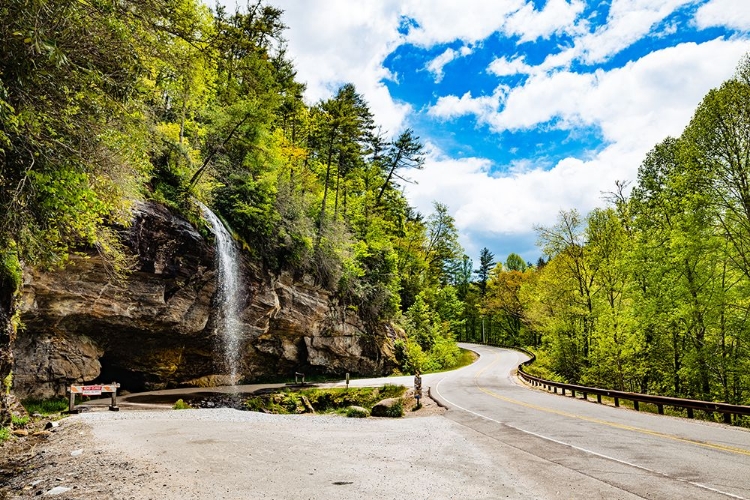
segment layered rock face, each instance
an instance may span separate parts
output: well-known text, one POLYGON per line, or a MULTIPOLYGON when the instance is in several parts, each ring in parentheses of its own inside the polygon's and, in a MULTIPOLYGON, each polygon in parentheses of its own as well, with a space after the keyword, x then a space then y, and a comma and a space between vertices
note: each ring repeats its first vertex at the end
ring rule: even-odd
MULTIPOLYGON (((217 279, 212 245, 193 226, 156 204, 140 204, 135 208, 133 225, 123 233, 123 240, 132 253, 134 271, 120 281, 109 273, 106 261, 97 254, 71 256, 69 266, 59 271, 26 270, 20 305, 22 327, 14 343, 14 391, 22 397, 47 397, 65 394, 65 387, 72 383, 117 381, 127 390, 147 390, 186 385, 216 385, 228 382, 215 327, 217 279)), ((384 375, 394 369, 393 350, 394 333, 387 324, 366 328, 355 314, 337 309, 328 292, 305 280, 295 281, 290 275, 272 276, 246 260, 240 264, 243 285, 242 310, 241 374, 246 381, 282 376, 294 376, 294 372, 339 374, 384 375)))

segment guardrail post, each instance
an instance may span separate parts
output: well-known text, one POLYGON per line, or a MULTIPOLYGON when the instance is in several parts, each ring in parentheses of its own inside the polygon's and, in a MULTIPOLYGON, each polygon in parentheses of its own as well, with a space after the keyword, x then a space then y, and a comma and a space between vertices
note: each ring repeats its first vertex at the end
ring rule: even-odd
POLYGON ((724 423, 729 424, 731 424, 731 414, 729 413, 723 413, 723 419, 724 423))
POLYGON ((582 393, 583 397, 582 399, 588 401, 587 393, 585 392, 582 393))
POLYGON ((573 388, 571 391, 571 394, 574 399, 576 396, 576 392, 573 388))
POLYGON ((562 390, 562 394, 563 396, 566 395, 566 390, 563 386, 561 389, 562 390))
POLYGON ((602 402, 601 395, 599 394, 597 394, 597 403, 601 404, 602 402))
POLYGON ((555 394, 557 394, 557 388, 556 385, 553 389, 555 394))
POLYGON ((639 411, 639 402, 634 400, 633 402, 633 406, 635 411, 639 411))
POLYGON ((658 414, 663 415, 664 413, 664 409, 662 404, 657 404, 657 406, 658 414))
POLYGON ((693 417, 694 419, 694 413, 692 408, 687 408, 687 417, 692 419, 693 417))
POLYGON ((619 399, 618 397, 614 397, 614 405, 615 407, 619 407, 620 406, 619 403, 619 399))

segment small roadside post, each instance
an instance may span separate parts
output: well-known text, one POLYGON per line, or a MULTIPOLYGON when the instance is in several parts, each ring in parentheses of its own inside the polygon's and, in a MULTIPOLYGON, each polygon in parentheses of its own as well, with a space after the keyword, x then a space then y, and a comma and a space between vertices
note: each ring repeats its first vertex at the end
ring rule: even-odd
POLYGON ((346 388, 348 391, 350 380, 350 375, 348 371, 346 374, 346 388))
POLYGON ((417 401, 417 408, 421 408, 421 402, 420 402, 422 395, 422 383, 420 373, 419 371, 415 371, 414 383, 414 387, 415 397, 417 401))

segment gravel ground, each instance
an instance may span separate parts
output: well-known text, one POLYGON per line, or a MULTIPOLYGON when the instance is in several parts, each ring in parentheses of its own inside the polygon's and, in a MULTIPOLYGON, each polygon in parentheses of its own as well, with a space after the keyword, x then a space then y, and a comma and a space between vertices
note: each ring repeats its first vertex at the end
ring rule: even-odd
POLYGON ((0 448, 6 456, 5 481, 0 487, 0 500, 41 496, 63 499, 100 499, 275 498, 279 499, 314 498, 496 498, 503 474, 494 474, 479 484, 470 480, 478 470, 488 470, 493 460, 466 438, 464 428, 440 415, 446 411, 427 398, 424 407, 402 419, 354 419, 331 415, 273 415, 227 409, 108 411, 98 409, 63 419, 51 435, 26 438, 26 449, 0 448))

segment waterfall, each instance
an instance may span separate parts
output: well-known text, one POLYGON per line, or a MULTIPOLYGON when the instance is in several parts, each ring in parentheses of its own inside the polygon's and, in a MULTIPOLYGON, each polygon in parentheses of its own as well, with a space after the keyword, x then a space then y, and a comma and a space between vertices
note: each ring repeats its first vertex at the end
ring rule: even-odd
POLYGON ((231 384, 236 384, 240 377, 239 373, 241 340, 240 303, 241 277, 239 269, 239 255, 237 246, 234 239, 222 222, 211 210, 202 203, 198 202, 205 218, 209 223, 215 236, 216 246, 217 292, 218 318, 214 332, 219 340, 226 367, 229 372, 231 384))

